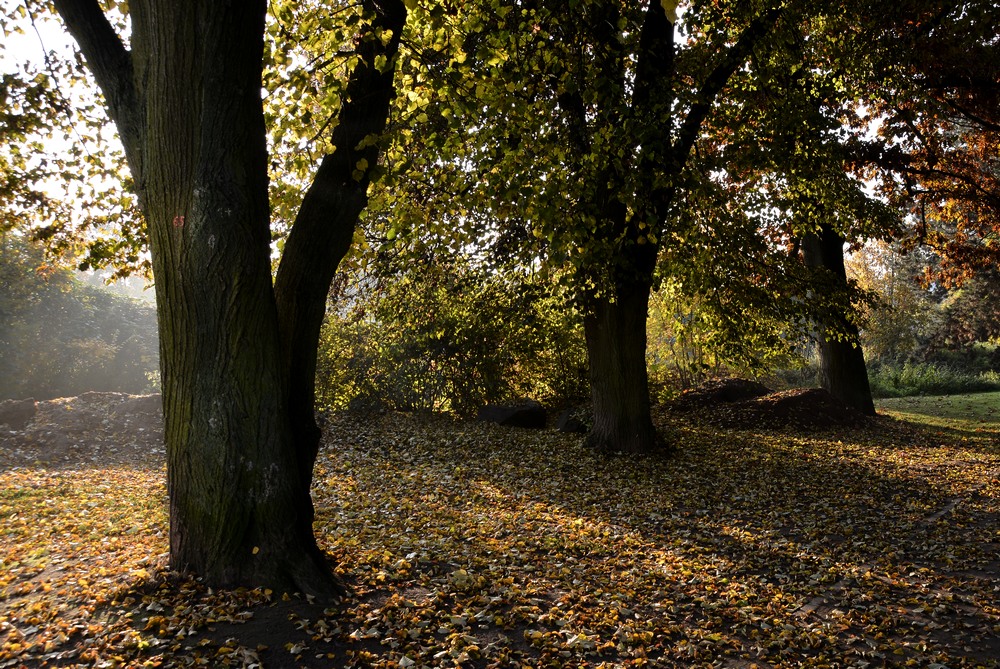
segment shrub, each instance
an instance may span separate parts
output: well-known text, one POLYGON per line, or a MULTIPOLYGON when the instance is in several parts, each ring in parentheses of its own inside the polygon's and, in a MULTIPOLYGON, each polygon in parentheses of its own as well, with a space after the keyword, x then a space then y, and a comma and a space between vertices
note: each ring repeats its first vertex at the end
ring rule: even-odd
POLYGON ((900 365, 889 365, 883 364, 873 365, 869 371, 869 375, 872 392, 875 397, 901 397, 917 395, 936 395, 959 394, 1000 390, 1000 376, 995 372, 990 372, 974 374, 941 364, 907 362, 900 365))
POLYGON ((524 396, 555 403, 569 403, 586 388, 586 358, 578 317, 531 276, 507 276, 475 267, 461 258, 452 256, 411 266, 397 274, 362 283, 345 308, 331 311, 322 330, 317 373, 317 398, 320 406, 337 409, 352 407, 444 411, 470 415, 484 404, 510 401, 524 396))
POLYGON ((677 282, 667 280, 651 295, 648 325, 647 361, 653 398, 666 400, 679 391, 722 376, 756 378, 770 369, 798 370, 806 364, 805 356, 808 350, 803 338, 797 336, 775 318, 761 310, 739 308, 737 315, 729 312, 699 295, 688 295, 677 282))

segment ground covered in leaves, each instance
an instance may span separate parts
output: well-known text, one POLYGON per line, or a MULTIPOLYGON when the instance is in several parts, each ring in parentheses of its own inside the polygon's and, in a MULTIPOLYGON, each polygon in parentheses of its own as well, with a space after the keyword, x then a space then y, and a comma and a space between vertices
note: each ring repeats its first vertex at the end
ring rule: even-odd
POLYGON ((158 433, 145 423, 124 431, 111 396, 41 407, 34 427, 0 434, 0 667, 84 666, 445 667, 761 667, 997 667, 1000 654, 1000 437, 992 425, 920 427, 884 416, 869 424, 825 432, 755 428, 736 430, 701 420, 698 413, 659 410, 656 422, 678 449, 670 458, 604 458, 585 450, 580 436, 395 414, 373 418, 339 415, 330 419, 316 477, 317 534, 355 594, 339 606, 323 606, 293 595, 267 591, 216 591, 164 568, 167 547, 164 461, 158 433), (53 454, 44 437, 58 409, 95 432, 77 431, 53 454))

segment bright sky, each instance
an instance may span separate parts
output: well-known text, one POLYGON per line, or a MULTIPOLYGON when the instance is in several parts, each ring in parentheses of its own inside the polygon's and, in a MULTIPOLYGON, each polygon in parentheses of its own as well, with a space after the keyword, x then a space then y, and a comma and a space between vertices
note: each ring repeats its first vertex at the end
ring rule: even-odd
MULTIPOLYGON (((0 73, 37 72, 46 72, 45 53, 54 53, 62 60, 74 57, 75 46, 71 37, 59 21, 51 18, 38 18, 33 26, 27 18, 20 23, 24 32, 4 34, 0 49, 0 73)), ((145 280, 136 278, 117 283, 112 289, 152 301, 154 292, 141 290, 145 280)), ((79 135, 47 137, 44 141, 48 151, 54 154, 64 151, 72 143, 89 143, 79 135)), ((94 93, 90 89, 78 87, 74 89, 64 88, 60 91, 74 103, 88 98, 94 93)), ((59 181, 41 185, 41 189, 56 197, 66 198, 63 184, 59 181)), ((104 133, 104 141, 118 141, 114 133, 104 133)), ((87 148, 92 153, 97 153, 97 146, 87 148)))

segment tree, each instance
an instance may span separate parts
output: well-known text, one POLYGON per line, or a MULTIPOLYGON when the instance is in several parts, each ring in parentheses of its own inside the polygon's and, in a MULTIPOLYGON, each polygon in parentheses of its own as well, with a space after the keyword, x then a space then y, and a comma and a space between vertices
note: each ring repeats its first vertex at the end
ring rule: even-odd
POLYGON ((935 0, 911 0, 892 12, 885 12, 880 2, 861 8, 859 22, 869 28, 857 36, 855 49, 867 51, 862 65, 851 73, 865 90, 865 107, 855 122, 865 133, 877 128, 881 141, 863 156, 869 178, 876 180, 884 197, 909 215, 909 225, 901 236, 908 246, 928 245, 941 257, 933 278, 949 284, 959 283, 978 272, 994 268, 1000 260, 1000 170, 997 164, 997 149, 1000 138, 1000 49, 996 3, 988 0, 958 3, 935 0))
POLYGON ((904 24, 919 19, 912 7, 904 7, 887 19, 882 7, 865 6, 856 12, 831 11, 817 15, 808 27, 762 58, 754 56, 754 73, 734 81, 730 108, 720 113, 711 134, 729 160, 709 164, 709 168, 724 172, 723 180, 730 184, 730 199, 742 200, 744 209, 753 211, 775 244, 785 245, 792 260, 800 257, 812 271, 800 274, 800 287, 792 295, 803 304, 802 314, 819 346, 822 385, 839 399, 863 412, 875 413, 864 358, 858 337, 858 310, 871 298, 848 279, 844 269, 845 244, 859 249, 866 240, 885 240, 900 232, 903 214, 870 193, 870 158, 882 149, 882 141, 871 136, 871 128, 860 125, 874 96, 887 94, 871 63, 881 57, 879 42, 872 48, 869 36, 886 23, 904 24))
MULTIPOLYGON (((972 358, 976 344, 1000 344, 1000 306, 996 299, 1000 285, 1000 270, 992 268, 980 271, 960 287, 952 290, 946 297, 941 306, 943 320, 929 343, 930 353, 946 350, 967 353, 972 358)), ((993 361, 1000 361, 1000 353, 993 353, 993 361)))
POLYGON ((919 351, 926 346, 941 318, 939 306, 940 296, 920 285, 930 253, 913 252, 904 255, 900 252, 899 244, 883 241, 869 243, 845 259, 848 275, 862 290, 871 294, 874 298, 860 313, 859 329, 866 358, 871 364, 898 364, 917 358, 919 351))
MULTIPOLYGON (((720 94, 754 48, 763 48, 784 9, 743 3, 700 3, 690 9, 692 36, 685 49, 675 45, 675 3, 594 1, 559 3, 493 1, 456 6, 450 32, 429 70, 438 78, 432 88, 449 93, 416 117, 431 126, 424 135, 438 138, 431 159, 423 163, 424 174, 433 174, 441 199, 452 204, 443 220, 464 230, 478 226, 479 238, 519 247, 525 264, 541 263, 554 275, 563 276, 583 316, 590 368, 594 420, 588 443, 601 451, 650 452, 662 447, 652 423, 645 355, 648 302, 660 251, 684 236, 673 221, 686 184, 688 165, 705 120, 721 105, 720 94)), ((417 181, 412 199, 427 199, 429 189, 417 181)))
POLYGON ((139 0, 129 3, 132 30, 128 49, 95 0, 56 0, 54 5, 85 56, 120 135, 147 229, 157 293, 170 505, 170 563, 175 568, 190 568, 215 584, 265 584, 329 597, 341 591, 312 534, 313 514, 309 492, 319 435, 311 409, 317 342, 330 280, 351 239, 379 153, 379 141, 393 96, 394 63, 406 17, 402 0, 365 0, 356 45, 356 63, 342 97, 338 120, 329 137, 330 145, 298 210, 272 286, 266 129, 261 96, 266 4, 260 0, 234 5, 139 0))
POLYGON ((0 285, 5 286, 0 298, 0 400, 31 397, 39 400, 77 395, 87 391, 147 392, 157 368, 157 349, 155 313, 149 304, 114 294, 105 288, 86 285, 65 268, 45 256, 45 250, 38 242, 32 242, 21 232, 0 233, 0 285))

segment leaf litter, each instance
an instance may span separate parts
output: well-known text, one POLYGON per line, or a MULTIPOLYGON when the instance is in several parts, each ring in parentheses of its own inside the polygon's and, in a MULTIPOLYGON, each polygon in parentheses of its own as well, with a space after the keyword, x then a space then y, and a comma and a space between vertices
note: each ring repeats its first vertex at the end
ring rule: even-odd
POLYGON ((2 440, 0 470, 0 667, 86 666, 105 667, 643 667, 996 667, 1000 656, 999 457, 996 434, 960 435, 882 418, 863 427, 806 433, 792 429, 732 429, 661 408, 655 421, 678 447, 672 458, 602 457, 585 449, 579 437, 415 415, 331 416, 315 476, 316 533, 354 595, 336 607, 266 590, 217 590, 166 568, 166 495, 163 457, 153 434, 124 443, 121 432, 94 433, 94 449, 84 437, 50 463, 11 435, 2 440))

